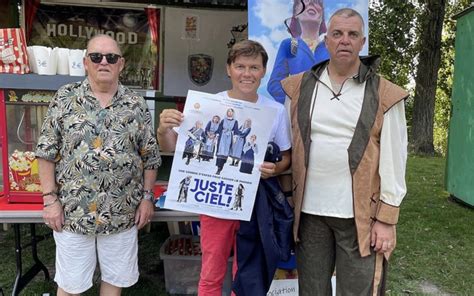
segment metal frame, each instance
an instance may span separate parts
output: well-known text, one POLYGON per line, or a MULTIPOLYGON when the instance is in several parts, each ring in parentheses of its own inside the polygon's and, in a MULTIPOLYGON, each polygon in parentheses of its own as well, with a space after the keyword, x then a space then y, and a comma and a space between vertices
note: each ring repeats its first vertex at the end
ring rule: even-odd
POLYGON ((44 273, 46 281, 50 280, 50 277, 48 269, 45 266, 39 259, 37 253, 37 244, 41 241, 47 238, 49 236, 36 236, 36 224, 30 222, 30 242, 24 245, 21 244, 21 239, 20 224, 15 224, 13 225, 15 236, 15 244, 16 270, 16 275, 12 293, 13 296, 19 295, 20 291, 39 273, 42 271, 44 273), (22 254, 22 250, 27 247, 31 247, 31 252, 34 263, 25 273, 23 273, 22 254))
MULTIPOLYGON (((50 237, 50 234, 39 236, 36 235, 36 224, 43 223, 42 210, 38 210, 34 211, 0 211, 0 223, 13 223, 15 242, 16 274, 12 294, 14 296, 18 295, 38 273, 43 272, 45 276, 45 280, 49 280, 50 276, 48 270, 38 257, 37 248, 39 242, 50 237), (34 263, 26 272, 23 271, 22 252, 26 247, 31 247, 31 252, 34 263), (26 224, 30 224, 30 242, 24 245, 21 244, 22 234, 20 230, 20 224, 26 224)), ((199 221, 199 215, 191 213, 176 211, 164 210, 154 211, 152 222, 199 221)), ((0 287, 0 295, 4 296, 2 290, 0 287)))
MULTIPOLYGON (((34 210, 12 211, 9 210, 5 211, 0 211, 0 223, 10 223, 14 224, 17 223, 21 224, 28 223, 44 223, 42 215, 43 211, 41 210, 34 210)), ((154 215, 151 220, 153 222, 167 222, 190 221, 199 221, 199 215, 197 214, 185 212, 170 210, 159 210, 154 212, 154 215)))
MULTIPOLYGON (((1 159, 6 159, 8 163, 2 163, 3 191, 3 195, 8 198, 10 191, 9 177, 8 154, 8 138, 7 131, 6 122, 0 125, 0 139, 1 155, 1 159)), ((4 91, 3 89, 0 89, 0 122, 4 117, 6 120, 6 109, 4 91)))

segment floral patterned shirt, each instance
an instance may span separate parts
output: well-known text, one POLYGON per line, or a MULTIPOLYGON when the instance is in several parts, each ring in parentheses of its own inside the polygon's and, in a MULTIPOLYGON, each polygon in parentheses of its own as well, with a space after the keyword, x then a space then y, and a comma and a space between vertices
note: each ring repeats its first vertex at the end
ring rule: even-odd
POLYGON ((160 166, 161 160, 150 113, 143 98, 120 84, 117 92, 109 106, 102 108, 92 93, 88 79, 81 82, 66 85, 59 89, 51 101, 41 132, 36 150, 36 156, 55 163, 56 180, 59 190, 59 197, 64 209, 65 219, 64 230, 75 233, 89 235, 104 235, 116 233, 129 229, 134 225, 135 212, 142 197, 144 170, 155 170, 160 166))

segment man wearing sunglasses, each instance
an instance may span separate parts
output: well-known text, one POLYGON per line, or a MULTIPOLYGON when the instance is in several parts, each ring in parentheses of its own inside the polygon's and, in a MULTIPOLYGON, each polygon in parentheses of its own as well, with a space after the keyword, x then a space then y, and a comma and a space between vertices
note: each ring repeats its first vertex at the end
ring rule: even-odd
POLYGON ((115 40, 106 35, 97 35, 89 41, 84 61, 87 77, 84 81, 66 85, 59 89, 50 104, 37 145, 36 154, 38 158, 44 205, 43 218, 47 226, 53 229, 56 246, 56 271, 55 280, 58 285, 57 295, 73 295, 82 293, 91 287, 97 257, 100 265, 102 283, 100 290, 101 295, 120 295, 122 287, 129 287, 138 281, 137 242, 137 230, 149 223, 153 215, 154 196, 152 191, 156 177, 156 171, 161 162, 150 114, 144 99, 119 83, 119 75, 124 67, 124 59, 115 40))

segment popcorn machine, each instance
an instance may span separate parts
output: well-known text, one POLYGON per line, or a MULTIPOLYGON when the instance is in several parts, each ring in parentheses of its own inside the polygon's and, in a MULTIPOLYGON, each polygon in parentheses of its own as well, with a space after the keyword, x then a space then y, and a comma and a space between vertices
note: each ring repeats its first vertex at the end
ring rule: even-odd
POLYGON ((59 76, 42 76, 31 74, 24 75, 6 74, 0 74, 0 152, 1 156, 0 175, 0 194, 7 198, 9 202, 22 203, 42 203, 41 190, 37 160, 34 152, 43 121, 47 111, 48 105, 56 90, 60 86, 73 81, 81 80, 81 77, 59 76))
POLYGON ((3 89, 0 95, 1 104, 0 109, 0 121, 2 126, 1 137, 2 167, 3 191, 9 202, 42 202, 38 168, 38 162, 35 158, 35 149, 37 138, 39 134, 42 122, 47 110, 47 103, 54 93, 47 91, 26 91, 14 89, 3 89))

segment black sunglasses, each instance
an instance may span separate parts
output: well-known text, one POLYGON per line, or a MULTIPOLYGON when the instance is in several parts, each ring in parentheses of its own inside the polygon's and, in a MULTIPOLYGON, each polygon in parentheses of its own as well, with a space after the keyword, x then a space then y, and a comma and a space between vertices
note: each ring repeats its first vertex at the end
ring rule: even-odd
POLYGON ((111 53, 106 54, 98 53, 89 53, 88 56, 92 62, 98 64, 102 62, 104 55, 106 58, 107 63, 112 64, 116 64, 120 57, 122 56, 117 54, 111 53))

